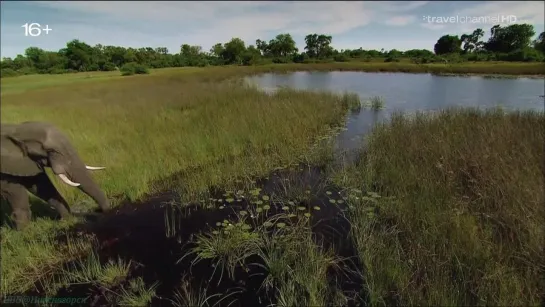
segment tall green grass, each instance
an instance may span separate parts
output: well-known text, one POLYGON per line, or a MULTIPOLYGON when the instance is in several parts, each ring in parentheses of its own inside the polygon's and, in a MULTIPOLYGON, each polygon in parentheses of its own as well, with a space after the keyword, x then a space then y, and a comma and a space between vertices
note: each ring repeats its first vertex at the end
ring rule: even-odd
POLYGON ((544 293, 543 275, 545 271, 543 236, 545 211, 544 176, 545 115, 541 112, 518 112, 506 114, 498 110, 450 109, 434 115, 418 114, 411 118, 397 114, 390 123, 379 126, 370 137, 366 153, 358 165, 346 169, 340 177, 345 184, 365 190, 376 190, 382 198, 357 197, 351 199, 354 235, 360 258, 365 266, 366 289, 373 304, 432 305, 461 305, 538 306, 544 293))
MULTIPOLYGON (((92 174, 115 204, 124 199, 135 200, 167 188, 183 189, 185 197, 190 198, 212 185, 229 183, 237 178, 264 175, 276 166, 285 165, 309 158, 308 153, 321 135, 329 133, 332 126, 341 125, 351 102, 344 95, 284 89, 268 94, 245 84, 238 78, 254 71, 242 68, 215 68, 209 69, 177 70, 148 76, 132 76, 121 78, 107 78, 108 82, 73 82, 66 76, 54 86, 35 88, 32 83, 24 85, 29 91, 13 91, 2 96, 1 122, 18 122, 34 120, 51 122, 67 133, 85 162, 89 165, 105 166, 106 170, 92 174)), ((31 290, 35 282, 47 280, 47 274, 60 269, 63 262, 91 251, 91 245, 74 245, 78 240, 70 239, 75 251, 67 251, 64 245, 55 243, 55 236, 66 229, 66 224, 46 219, 33 222, 27 231, 15 232, 2 227, 2 294, 31 290)), ((81 204, 86 208, 96 206, 86 195, 55 180, 56 186, 71 205, 81 204)))
MULTIPOLYGON (((276 165, 295 162, 299 156, 303 155, 318 135, 327 131, 328 127, 341 124, 350 101, 340 95, 285 89, 269 95, 239 82, 217 82, 237 73, 218 68, 216 73, 212 70, 194 74, 178 74, 130 77, 126 80, 72 84, 3 97, 1 117, 3 122, 17 122, 35 120, 51 122, 67 133, 87 165, 105 165, 106 169, 93 175, 108 195, 134 200, 163 187, 181 184, 185 190, 194 191, 241 176, 263 174, 276 165), (183 174, 184 180, 168 183, 168 179, 175 174, 183 174)), ((70 203, 89 199, 77 190, 58 183, 57 185, 70 203)))

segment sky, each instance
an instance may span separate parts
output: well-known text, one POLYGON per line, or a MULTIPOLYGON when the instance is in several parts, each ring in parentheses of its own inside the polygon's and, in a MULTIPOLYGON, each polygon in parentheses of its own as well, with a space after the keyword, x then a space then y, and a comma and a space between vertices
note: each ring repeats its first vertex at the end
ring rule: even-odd
POLYGON ((398 1, 387 2, 357 1, 270 1, 266 2, 252 1, 181 1, 177 2, 143 1, 1 1, 0 57, 14 57, 30 46, 55 51, 65 47, 69 40, 78 39, 92 45, 98 44, 131 47, 167 47, 170 53, 178 53, 182 44, 201 45, 206 52, 217 42, 225 43, 235 36, 241 38, 248 44, 255 44, 256 39, 268 41, 280 33, 291 33, 300 51, 305 50, 304 36, 312 33, 325 34, 333 36, 332 46, 337 49, 381 49, 390 50, 431 49, 441 35, 470 33, 477 28, 484 28, 487 38, 493 24, 528 23, 534 25, 536 36, 544 30, 544 1, 398 1), (39 23, 44 29, 46 25, 52 30, 46 35, 44 31, 38 36, 24 36, 24 23, 39 23))

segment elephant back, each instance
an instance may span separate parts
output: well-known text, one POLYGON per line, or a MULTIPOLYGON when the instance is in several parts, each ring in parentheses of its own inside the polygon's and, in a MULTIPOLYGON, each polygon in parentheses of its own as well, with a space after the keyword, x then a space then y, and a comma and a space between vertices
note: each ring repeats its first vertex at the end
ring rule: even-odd
POLYGON ((24 154, 20 147, 2 134, 0 137, 0 171, 5 174, 17 176, 34 176, 44 171, 42 166, 37 163, 32 159, 24 154))

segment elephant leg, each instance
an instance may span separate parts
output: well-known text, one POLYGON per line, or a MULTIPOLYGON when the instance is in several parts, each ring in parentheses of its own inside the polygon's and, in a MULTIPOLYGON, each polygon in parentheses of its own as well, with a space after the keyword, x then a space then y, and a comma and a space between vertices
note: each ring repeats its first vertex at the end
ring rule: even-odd
POLYGON ((58 212, 61 216, 61 218, 67 218, 71 215, 71 211, 66 201, 58 191, 53 184, 45 172, 35 176, 31 186, 30 185, 29 190, 35 195, 55 207, 58 212))
POLYGON ((1 180, 0 182, 2 195, 12 207, 12 218, 15 222, 17 230, 21 230, 27 226, 31 219, 31 213, 29 200, 29 196, 25 187, 21 184, 11 181, 1 180))

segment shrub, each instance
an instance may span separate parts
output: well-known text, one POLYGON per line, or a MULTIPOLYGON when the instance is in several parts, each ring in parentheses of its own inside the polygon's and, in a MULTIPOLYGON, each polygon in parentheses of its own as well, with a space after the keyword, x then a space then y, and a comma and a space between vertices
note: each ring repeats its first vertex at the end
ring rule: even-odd
POLYGON ((10 68, 5 68, 0 71, 0 77, 3 78, 8 77, 12 77, 20 75, 20 73, 19 72, 14 70, 10 68))
POLYGON ((345 54, 339 54, 335 56, 334 55, 334 60, 337 62, 348 62, 350 58, 345 54))
POLYGON ((386 62, 400 62, 399 58, 394 57, 390 56, 389 56, 383 61, 386 62))
POLYGON ((509 53, 505 56, 505 60, 510 61, 514 61, 535 62, 540 61, 543 59, 543 55, 538 51, 536 49, 530 48, 525 48, 523 49, 519 49, 509 53))
POLYGON ((141 64, 139 64, 135 62, 130 62, 123 65, 120 70, 121 70, 121 75, 123 76, 127 76, 137 74, 149 74, 149 71, 147 67, 141 64))
POLYGON ((295 54, 293 57, 293 62, 296 63, 303 63, 308 60, 309 60, 309 58, 307 54, 303 52, 304 53, 295 54))
POLYGON ((272 61, 277 64, 281 64, 290 63, 289 58, 285 57, 274 57, 272 61))
POLYGON ((115 71, 117 69, 115 65, 114 64, 110 62, 107 62, 103 64, 100 70, 105 71, 115 71))

